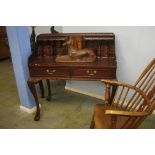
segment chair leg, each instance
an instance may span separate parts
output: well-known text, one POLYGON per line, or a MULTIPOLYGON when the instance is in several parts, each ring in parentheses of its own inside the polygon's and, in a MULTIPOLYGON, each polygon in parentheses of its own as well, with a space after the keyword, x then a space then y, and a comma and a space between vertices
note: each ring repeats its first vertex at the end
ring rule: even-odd
POLYGON ((48 101, 52 100, 51 99, 51 91, 50 80, 46 80, 47 85, 48 89, 48 95, 46 99, 48 101))
POLYGON ((113 115, 112 114, 111 119, 110 129, 115 129, 116 127, 117 120, 117 116, 113 115))
POLYGON ((94 119, 94 115, 93 117, 90 125, 90 129, 94 129, 95 125, 94 119))

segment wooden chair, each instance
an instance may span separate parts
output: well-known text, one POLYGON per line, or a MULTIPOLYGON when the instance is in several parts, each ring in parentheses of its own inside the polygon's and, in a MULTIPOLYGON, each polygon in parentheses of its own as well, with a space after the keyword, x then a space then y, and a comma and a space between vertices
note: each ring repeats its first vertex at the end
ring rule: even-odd
POLYGON ((100 81, 106 84, 105 99, 105 103, 103 104, 97 104, 94 109, 93 120, 92 118, 91 128, 101 129, 102 128, 108 129, 113 128, 120 129, 127 128, 129 129, 138 128, 141 123, 143 122, 146 117, 152 113, 155 108, 155 57, 146 68, 135 83, 134 85, 130 85, 128 84, 115 81, 106 80, 102 80, 100 81))

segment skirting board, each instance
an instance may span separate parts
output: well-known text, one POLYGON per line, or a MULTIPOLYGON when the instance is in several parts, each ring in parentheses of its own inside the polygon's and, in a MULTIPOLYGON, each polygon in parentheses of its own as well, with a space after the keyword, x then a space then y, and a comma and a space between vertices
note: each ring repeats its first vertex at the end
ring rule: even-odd
POLYGON ((65 89, 71 91, 75 92, 89 96, 93 97, 104 100, 104 97, 100 95, 97 95, 92 93, 88 93, 88 92, 77 89, 66 86, 65 85, 65 89))
MULTIPOLYGON (((24 111, 30 114, 33 113, 37 112, 36 111, 36 106, 30 109, 30 108, 25 107, 21 105, 20 106, 20 110, 24 111)), ((40 109, 41 108, 41 104, 39 104, 40 109)))

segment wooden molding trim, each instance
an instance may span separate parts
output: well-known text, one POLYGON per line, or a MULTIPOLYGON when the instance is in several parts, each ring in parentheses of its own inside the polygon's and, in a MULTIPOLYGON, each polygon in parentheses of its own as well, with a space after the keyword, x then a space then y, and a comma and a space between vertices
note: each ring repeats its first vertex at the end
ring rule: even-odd
POLYGON ((89 96, 93 97, 104 100, 104 96, 98 95, 92 93, 88 93, 88 92, 77 89, 66 86, 65 85, 65 89, 71 91, 75 92, 89 96))
MULTIPOLYGON (((36 106, 31 108, 23 107, 25 106, 20 105, 20 110, 21 110, 30 114, 37 112, 36 111, 36 106)), ((41 108, 41 104, 39 104, 40 109, 41 108)))

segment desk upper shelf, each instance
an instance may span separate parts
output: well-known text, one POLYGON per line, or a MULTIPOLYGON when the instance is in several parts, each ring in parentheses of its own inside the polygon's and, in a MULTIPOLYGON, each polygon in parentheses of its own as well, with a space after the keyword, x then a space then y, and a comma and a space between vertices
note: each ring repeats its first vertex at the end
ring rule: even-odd
MULTIPOLYGON (((69 70, 70 78, 74 78, 70 75, 75 71, 73 70, 82 69, 78 71, 81 73, 80 73, 78 78, 83 77, 83 73, 87 73, 95 76, 90 76, 89 79, 94 78, 98 74, 96 73, 100 73, 96 79, 100 79, 104 78, 104 76, 107 78, 115 78, 116 76, 116 70, 117 64, 116 66, 115 45, 115 35, 112 33, 60 33, 56 34, 41 34, 37 36, 37 39, 35 44, 35 48, 32 54, 29 58, 29 59, 28 63, 30 72, 30 76, 44 76, 40 74, 37 74, 37 69, 39 72, 39 69, 44 71, 42 73, 46 71, 48 72, 51 68, 55 71, 64 73, 63 69, 64 70, 69 70), (77 60, 70 62, 56 62, 56 57, 61 56, 70 55, 70 51, 69 51, 72 46, 75 53, 83 50, 84 49, 89 49, 93 51, 95 56, 95 59, 93 59, 93 62, 77 62, 77 60), (65 43, 69 41, 70 41, 71 45, 65 43), (93 74, 88 73, 93 71, 93 74), (106 72, 108 73, 106 77, 106 72)), ((52 74, 48 74, 48 76, 54 76, 54 73, 50 73, 52 74)), ((88 53, 84 53, 85 55, 83 56, 88 56, 88 53)))

